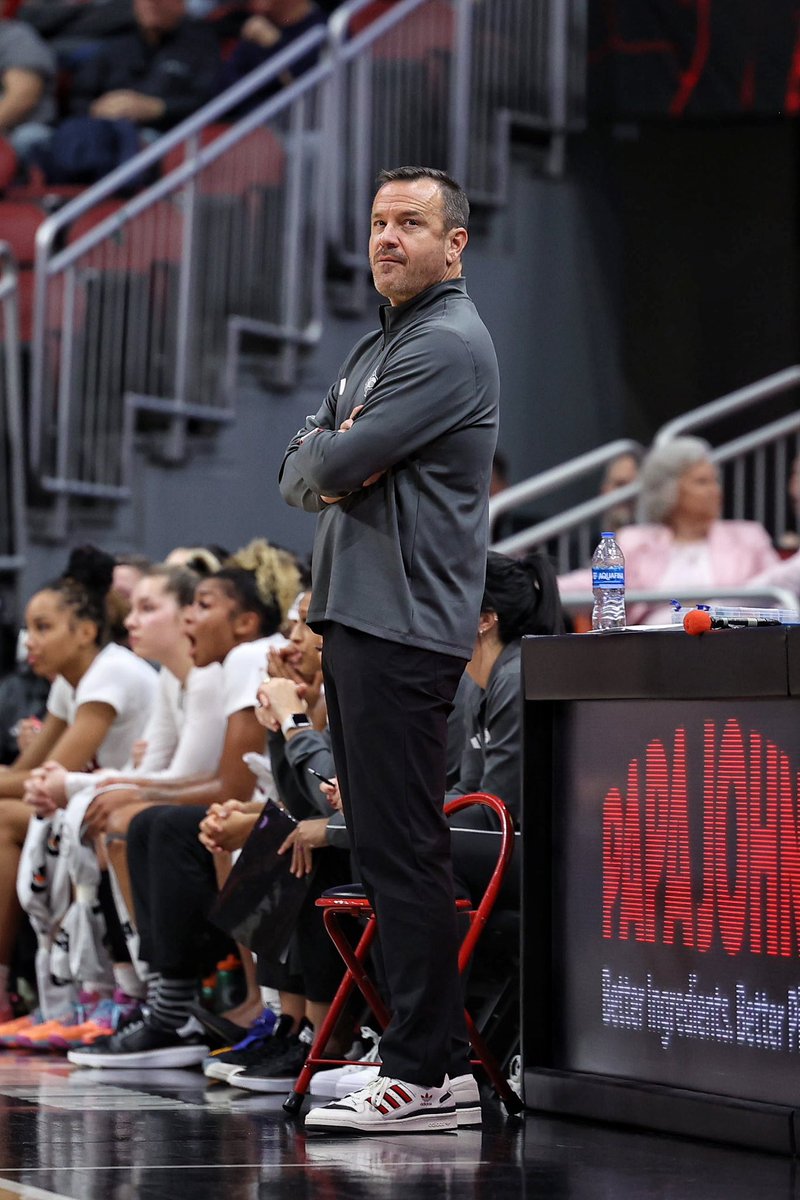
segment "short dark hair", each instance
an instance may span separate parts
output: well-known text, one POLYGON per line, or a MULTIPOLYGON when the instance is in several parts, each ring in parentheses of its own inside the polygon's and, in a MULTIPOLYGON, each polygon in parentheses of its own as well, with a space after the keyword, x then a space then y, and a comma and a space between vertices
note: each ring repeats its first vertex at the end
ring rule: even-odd
POLYGON ((445 232, 458 227, 468 228, 470 206, 466 194, 459 184, 443 171, 438 169, 416 166, 404 166, 392 169, 384 169, 379 173, 376 183, 378 189, 391 182, 411 182, 421 179, 430 179, 439 185, 442 201, 442 212, 445 232))
POLYGON ((486 581, 480 612, 494 612, 498 619, 498 635, 504 646, 526 635, 564 633, 563 614, 555 571, 549 560, 542 554, 535 552, 520 560, 515 560, 491 550, 487 557, 486 581))

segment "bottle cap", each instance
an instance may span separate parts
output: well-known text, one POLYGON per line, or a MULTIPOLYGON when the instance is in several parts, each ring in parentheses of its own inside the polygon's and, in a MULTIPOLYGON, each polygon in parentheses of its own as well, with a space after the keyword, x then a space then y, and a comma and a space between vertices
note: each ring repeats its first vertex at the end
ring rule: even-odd
POLYGON ((601 538, 614 538, 616 534, 612 531, 601 532, 601 538))

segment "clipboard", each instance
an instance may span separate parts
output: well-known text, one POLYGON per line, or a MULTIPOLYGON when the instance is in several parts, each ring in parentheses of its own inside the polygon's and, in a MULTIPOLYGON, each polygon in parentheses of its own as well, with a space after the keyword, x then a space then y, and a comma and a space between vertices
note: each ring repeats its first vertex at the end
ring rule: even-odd
POLYGON ((298 879, 290 873, 291 854, 278 855, 277 851, 296 826, 294 819, 271 800, 267 800, 261 813, 209 914, 209 920, 239 943, 248 947, 257 955, 272 959, 280 958, 290 939, 299 913, 307 893, 310 876, 298 879))

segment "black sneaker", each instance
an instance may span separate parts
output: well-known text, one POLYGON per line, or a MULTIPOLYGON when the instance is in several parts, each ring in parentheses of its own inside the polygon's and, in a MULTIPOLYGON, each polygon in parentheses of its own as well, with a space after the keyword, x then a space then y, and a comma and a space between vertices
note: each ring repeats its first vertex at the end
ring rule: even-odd
POLYGON ((238 1045, 211 1054, 203 1062, 203 1071, 207 1078, 228 1082, 233 1074, 237 1074, 251 1066, 269 1061, 283 1052, 293 1020, 290 1015, 283 1015, 263 1033, 259 1026, 260 1022, 256 1022, 246 1038, 238 1045))
POLYGON ((256 1064, 230 1077, 228 1081, 232 1085, 246 1090, 263 1093, 281 1093, 290 1088, 301 1072, 314 1040, 314 1029, 305 1019, 297 1035, 285 1039, 285 1047, 283 1053, 273 1057, 271 1061, 256 1064))
POLYGON ((75 1065, 95 1068, 110 1067, 139 1068, 186 1067, 200 1064, 209 1055, 209 1045, 202 1040, 202 1028, 192 1018, 179 1030, 168 1030, 154 1024, 150 1014, 144 1013, 107 1038, 99 1039, 91 1045, 69 1051, 67 1060, 75 1065))

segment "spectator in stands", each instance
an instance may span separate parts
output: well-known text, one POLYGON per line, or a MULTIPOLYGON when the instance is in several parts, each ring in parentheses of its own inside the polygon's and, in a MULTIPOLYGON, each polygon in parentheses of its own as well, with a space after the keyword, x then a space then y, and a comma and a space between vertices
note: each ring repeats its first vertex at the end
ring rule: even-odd
MULTIPOLYGON (((240 29, 238 39, 222 67, 218 90, 225 90, 276 55, 312 28, 325 23, 327 17, 313 0, 249 0, 248 9, 249 15, 240 29)), ((306 55, 289 70, 284 70, 274 83, 260 90, 235 110, 240 114, 277 92, 316 63, 319 51, 306 55)))
POLYGON ((185 0, 134 0, 136 31, 105 40, 96 56, 78 67, 71 82, 68 106, 71 115, 86 115, 113 120, 126 119, 141 128, 161 132, 169 129, 201 107, 212 95, 219 68, 219 53, 215 35, 207 25, 187 18, 185 0))
MULTIPOLYGON (((749 584, 779 560, 765 529, 755 521, 721 520, 722 492, 718 466, 711 460, 709 443, 695 437, 682 437, 652 450, 642 464, 640 507, 645 523, 624 527, 617 538, 626 562, 626 585, 628 589, 671 589, 677 591, 695 588, 704 594, 717 587, 732 588, 749 584)), ((659 624, 669 620, 670 609, 663 605, 628 605, 628 623, 659 624)), ((591 570, 585 568, 559 577, 560 592, 591 591, 591 570)))
POLYGON ((0 134, 8 140, 22 163, 27 162, 34 147, 51 137, 51 125, 56 115, 54 88, 56 66, 53 54, 34 30, 22 22, 0 18, 0 134))
POLYGON ((787 532, 781 540, 779 548, 784 561, 768 568, 753 581, 755 583, 784 588, 795 595, 800 606, 800 551, 797 546, 800 542, 800 453, 794 459, 787 486, 788 495, 792 505, 795 519, 795 531, 787 532))
POLYGON ((82 61, 94 55, 100 48, 104 39, 136 29, 132 0, 58 0, 26 0, 17 11, 17 17, 35 30, 50 46, 60 65, 72 71, 82 61))
MULTIPOLYGON (((634 482, 638 478, 641 462, 641 453, 626 451, 617 456, 608 463, 604 471, 599 490, 599 495, 606 495, 634 482)), ((602 514, 602 529, 616 531, 636 521, 635 500, 619 502, 602 514)))
POLYGON ((51 758, 69 770, 84 770, 95 760, 102 766, 123 767, 133 742, 142 733, 155 697, 158 677, 152 668, 121 647, 107 641, 106 603, 112 577, 114 559, 89 546, 72 553, 65 574, 36 593, 27 605, 26 618, 29 640, 29 660, 36 673, 54 678, 47 704, 47 715, 38 736, 10 767, 0 769, 0 1015, 8 1017, 7 985, 8 969, 19 923, 19 908, 16 892, 17 869, 32 810, 21 800, 32 771, 51 758))
POLYGON ((793 461, 787 485, 787 493, 790 504, 793 521, 793 528, 786 529, 777 542, 779 552, 783 558, 788 558, 800 548, 800 454, 798 454, 793 461))

